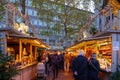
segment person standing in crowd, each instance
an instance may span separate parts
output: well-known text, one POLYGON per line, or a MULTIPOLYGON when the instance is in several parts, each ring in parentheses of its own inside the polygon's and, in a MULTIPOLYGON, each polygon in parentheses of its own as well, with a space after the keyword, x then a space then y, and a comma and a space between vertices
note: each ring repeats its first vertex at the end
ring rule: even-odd
POLYGON ((91 56, 90 60, 87 62, 89 63, 88 66, 88 80, 99 80, 98 75, 98 74, 100 70, 100 66, 99 62, 96 58, 96 53, 93 53, 91 56))
POLYGON ((63 72, 64 68, 64 54, 62 53, 59 55, 60 59, 59 66, 60 70, 62 70, 63 72))
POLYGON ((68 72, 69 72, 70 62, 70 55, 67 53, 65 53, 64 60, 64 70, 68 72))
POLYGON ((52 80, 56 80, 54 79, 58 77, 58 73, 59 65, 58 67, 59 63, 59 57, 56 51, 55 52, 52 56, 52 66, 53 76, 52 80))
POLYGON ((82 50, 78 53, 78 57, 75 58, 72 62, 71 68, 72 68, 74 78, 76 79, 74 80, 87 80, 87 68, 88 64, 87 66, 88 62, 87 64, 87 59, 84 55, 84 51, 82 50))
POLYGON ((46 72, 45 70, 46 74, 47 75, 49 76, 50 72, 50 66, 51 62, 50 55, 49 52, 47 55, 46 53, 45 64, 45 68, 46 72))

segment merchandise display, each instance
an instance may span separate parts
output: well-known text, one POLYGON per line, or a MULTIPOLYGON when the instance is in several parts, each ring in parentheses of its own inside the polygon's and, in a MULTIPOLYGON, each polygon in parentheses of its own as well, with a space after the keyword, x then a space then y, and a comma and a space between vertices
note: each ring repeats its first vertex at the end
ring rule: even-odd
POLYGON ((89 59, 92 54, 92 53, 96 53, 97 55, 97 60, 99 61, 100 65, 101 68, 107 70, 107 71, 111 71, 112 67, 112 52, 111 39, 105 39, 101 40, 93 41, 88 41, 86 44, 85 49, 86 53, 85 56, 89 59))
POLYGON ((107 71, 111 71, 112 67, 112 50, 111 41, 104 41, 102 42, 103 41, 99 42, 98 46, 99 44, 98 51, 99 51, 98 55, 99 55, 97 59, 98 59, 100 63, 100 67, 107 70, 107 71))

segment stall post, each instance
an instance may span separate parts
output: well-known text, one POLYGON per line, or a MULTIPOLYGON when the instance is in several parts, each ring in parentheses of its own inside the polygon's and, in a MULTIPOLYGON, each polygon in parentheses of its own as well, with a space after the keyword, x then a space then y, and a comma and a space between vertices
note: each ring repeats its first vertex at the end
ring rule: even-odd
POLYGON ((22 42, 20 38, 19 43, 19 51, 20 57, 19 55, 20 63, 22 61, 21 57, 22 59, 22 42))
MULTIPOLYGON (((120 51, 119 49, 118 56, 118 65, 120 65, 120 51)), ((120 28, 120 9, 119 12, 118 19, 119 17, 118 21, 119 20, 118 24, 119 22, 118 26, 119 24, 119 30, 120 28)), ((120 42, 120 37, 117 38, 119 38, 119 44, 120 42)), ((118 35, 120 36, 120 34, 118 35)), ((120 45, 119 46, 120 48, 120 45)))
POLYGON ((36 59, 37 57, 37 47, 35 47, 35 60, 38 60, 36 59))
POLYGON ((120 30, 120 10, 118 12, 118 24, 119 26, 118 26, 120 30))
POLYGON ((32 60, 32 44, 30 44, 30 63, 32 60))

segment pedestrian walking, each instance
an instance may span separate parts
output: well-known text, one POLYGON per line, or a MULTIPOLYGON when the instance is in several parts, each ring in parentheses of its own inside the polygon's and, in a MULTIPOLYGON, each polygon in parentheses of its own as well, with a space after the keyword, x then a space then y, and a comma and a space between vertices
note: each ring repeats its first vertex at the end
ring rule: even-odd
POLYGON ((59 63, 59 57, 56 51, 55 52, 52 56, 52 67, 53 75, 53 79, 51 80, 55 80, 56 77, 57 79, 58 75, 59 63))
POLYGON ((64 68, 64 56, 62 52, 59 56, 60 58, 59 66, 60 70, 62 70, 63 72, 64 68))
POLYGON ((72 67, 73 75, 75 80, 87 80, 87 59, 84 55, 84 51, 82 49, 78 54, 78 55, 72 62, 71 69, 72 67))
POLYGON ((45 70, 46 74, 47 75, 49 76, 50 72, 50 67, 51 61, 49 52, 46 56, 45 61, 45 68, 46 72, 45 70))
POLYGON ((67 53, 65 53, 64 60, 64 70, 68 72, 69 72, 70 64, 70 55, 67 53))

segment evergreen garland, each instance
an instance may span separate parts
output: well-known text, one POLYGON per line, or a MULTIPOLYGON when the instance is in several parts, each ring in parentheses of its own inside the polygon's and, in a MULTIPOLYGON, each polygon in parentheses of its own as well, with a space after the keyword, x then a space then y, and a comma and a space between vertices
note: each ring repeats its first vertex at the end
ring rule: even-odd
POLYGON ((17 74, 18 74, 18 70, 13 63, 15 63, 13 61, 13 57, 12 56, 8 56, 4 54, 0 53, 0 80, 11 80, 11 78, 17 74))

